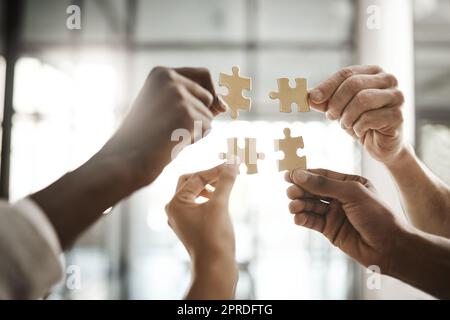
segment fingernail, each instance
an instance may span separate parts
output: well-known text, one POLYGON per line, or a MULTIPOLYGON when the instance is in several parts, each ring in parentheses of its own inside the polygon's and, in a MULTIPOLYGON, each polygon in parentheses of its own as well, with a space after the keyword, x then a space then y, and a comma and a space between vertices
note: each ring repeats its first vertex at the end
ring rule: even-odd
POLYGON ((336 116, 334 114, 329 111, 326 112, 326 117, 330 120, 335 120, 336 118, 336 116))
POLYGON ((318 103, 322 102, 323 98, 323 95, 321 91, 317 89, 315 89, 310 92, 310 98, 313 102, 318 103))
POLYGON ((296 182, 302 183, 306 182, 306 181, 308 177, 308 173, 303 170, 297 170, 295 173, 296 182))

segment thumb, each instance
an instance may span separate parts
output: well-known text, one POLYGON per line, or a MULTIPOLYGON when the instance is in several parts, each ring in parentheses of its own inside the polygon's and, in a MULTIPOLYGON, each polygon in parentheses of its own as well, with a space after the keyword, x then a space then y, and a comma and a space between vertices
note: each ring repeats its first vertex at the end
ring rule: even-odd
POLYGON ((218 178, 215 188, 214 195, 214 199, 221 201, 228 201, 231 192, 238 173, 238 165, 234 164, 226 164, 226 163, 221 166, 221 171, 218 178))
POLYGON ((296 169, 291 174, 291 180, 303 189, 315 195, 335 199, 342 203, 348 202, 354 199, 354 198, 359 192, 360 187, 364 187, 360 183, 353 181, 343 181, 330 178, 323 175, 314 173, 299 169, 296 169))

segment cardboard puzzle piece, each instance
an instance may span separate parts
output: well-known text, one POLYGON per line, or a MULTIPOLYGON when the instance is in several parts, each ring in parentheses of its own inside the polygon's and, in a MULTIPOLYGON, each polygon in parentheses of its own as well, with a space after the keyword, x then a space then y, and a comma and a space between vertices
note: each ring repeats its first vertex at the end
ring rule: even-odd
POLYGON ((247 174, 254 174, 258 172, 257 167, 257 160, 263 160, 265 156, 264 153, 258 153, 256 150, 256 138, 245 138, 245 148, 239 148, 237 138, 228 138, 227 141, 228 150, 227 153, 220 153, 219 156, 220 159, 225 160, 226 159, 228 164, 244 163, 247 167, 247 174))
POLYGON ((269 97, 272 99, 279 99, 280 107, 280 112, 288 113, 292 112, 291 106, 293 103, 297 104, 298 112, 306 112, 310 111, 307 96, 308 96, 307 89, 307 80, 304 78, 296 78, 295 80, 296 84, 295 88, 290 87, 288 78, 279 78, 277 80, 279 92, 270 92, 269 97))
POLYGON ((306 169, 306 156, 299 157, 297 154, 297 149, 304 148, 303 137, 291 137, 291 132, 289 128, 285 128, 284 131, 285 139, 275 139, 275 151, 283 151, 285 156, 284 159, 277 161, 279 171, 289 170, 298 169, 296 168, 306 169))
POLYGON ((231 118, 236 119, 239 114, 239 109, 247 111, 250 111, 251 107, 251 99, 243 96, 242 93, 244 90, 251 91, 251 79, 246 77, 241 77, 239 74, 240 70, 238 66, 233 66, 232 71, 232 75, 220 73, 219 80, 219 85, 224 86, 228 88, 228 95, 222 95, 223 99, 228 105, 231 111, 231 118))

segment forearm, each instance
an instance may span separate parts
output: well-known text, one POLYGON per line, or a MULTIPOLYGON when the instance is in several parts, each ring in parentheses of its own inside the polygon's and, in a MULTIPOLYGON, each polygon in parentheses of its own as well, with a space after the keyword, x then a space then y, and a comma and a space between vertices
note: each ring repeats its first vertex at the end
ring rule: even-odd
POLYGON ((43 209, 56 231, 63 249, 71 245, 77 237, 98 219, 104 211, 137 189, 135 173, 127 160, 115 157, 103 157, 97 155, 74 171, 68 173, 46 188, 32 195, 31 198, 43 209))
POLYGON ((404 208, 412 224, 416 227, 426 232, 446 237, 450 237, 450 190, 444 183, 429 170, 425 167, 415 155, 411 147, 405 147, 396 160, 385 165, 394 179, 399 190, 404 208))
POLYGON ((450 240, 418 231, 405 231, 403 235, 399 236, 394 250, 392 259, 388 274, 424 291, 438 298, 445 299, 450 299, 450 240))
POLYGON ((238 269, 234 260, 235 259, 220 259, 210 262, 195 262, 193 266, 192 275, 192 284, 186 296, 186 299, 191 300, 202 300, 211 299, 224 300, 233 299, 238 278, 238 269))

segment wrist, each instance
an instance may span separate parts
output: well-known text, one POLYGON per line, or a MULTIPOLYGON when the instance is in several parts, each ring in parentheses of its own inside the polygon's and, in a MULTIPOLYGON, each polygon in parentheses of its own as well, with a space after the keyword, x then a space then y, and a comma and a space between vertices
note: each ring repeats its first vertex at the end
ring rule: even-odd
POLYGON ((414 159, 414 152, 411 146, 407 145, 408 144, 403 144, 399 151, 392 157, 388 160, 383 162, 387 169, 391 171, 396 170, 400 167, 406 166, 404 165, 412 159, 414 159))
POLYGON ((191 289, 187 295, 186 299, 230 299, 234 298, 235 291, 238 279, 238 268, 236 263, 234 257, 226 257, 220 258, 218 257, 214 259, 193 260, 192 281, 191 289))
POLYGON ((199 279, 204 278, 218 277, 225 278, 232 281, 237 282, 238 274, 238 267, 235 258, 231 255, 219 255, 204 257, 198 257, 193 259, 193 277, 194 281, 199 279))
POLYGON ((404 231, 398 238, 395 249, 392 262, 387 274, 409 284, 410 285, 426 292, 436 297, 448 299, 450 296, 450 292, 448 285, 450 278, 448 271, 450 268, 450 241, 445 238, 428 234, 415 229, 410 229, 404 231))
POLYGON ((405 265, 407 265, 411 259, 413 259, 415 247, 418 245, 419 237, 415 230, 409 227, 405 227, 400 229, 398 233, 395 236, 389 255, 388 264, 384 268, 383 274, 397 278, 400 278, 404 271, 405 265))

